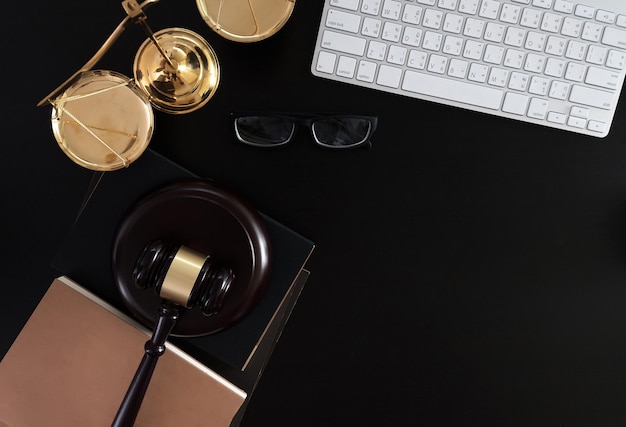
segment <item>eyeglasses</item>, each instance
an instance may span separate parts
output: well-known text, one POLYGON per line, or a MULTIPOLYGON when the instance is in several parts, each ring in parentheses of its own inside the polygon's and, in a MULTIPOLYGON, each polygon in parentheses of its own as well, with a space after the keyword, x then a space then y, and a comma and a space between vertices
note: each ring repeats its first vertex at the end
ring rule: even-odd
POLYGON ((310 128, 313 139, 320 146, 325 148, 340 149, 363 147, 371 147, 370 139, 376 128, 378 120, 376 116, 346 115, 322 115, 318 114, 310 115, 293 115, 278 113, 233 113, 235 135, 239 141, 252 146, 266 148, 282 146, 290 142, 295 134, 298 124, 310 128))

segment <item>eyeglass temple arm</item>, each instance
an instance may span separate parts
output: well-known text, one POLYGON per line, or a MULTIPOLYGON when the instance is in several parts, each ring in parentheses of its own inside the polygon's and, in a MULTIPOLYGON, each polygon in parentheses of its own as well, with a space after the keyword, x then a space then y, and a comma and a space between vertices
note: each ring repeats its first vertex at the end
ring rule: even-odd
POLYGON ((146 0, 138 5, 139 9, 127 7, 127 1, 123 0, 122 4, 127 13, 127 15, 114 30, 94 55, 77 71, 73 74, 64 82, 55 89, 38 103, 37 107, 41 106, 53 99, 74 79, 81 73, 89 70, 94 67, 96 63, 100 60, 113 44, 117 40, 124 30, 130 23, 135 21, 140 12, 150 5, 159 1, 160 0, 146 0))

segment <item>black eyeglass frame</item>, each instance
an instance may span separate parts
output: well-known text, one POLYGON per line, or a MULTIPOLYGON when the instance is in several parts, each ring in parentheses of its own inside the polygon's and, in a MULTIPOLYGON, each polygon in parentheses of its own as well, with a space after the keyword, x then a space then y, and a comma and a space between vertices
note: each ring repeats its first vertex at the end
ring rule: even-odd
POLYGON ((317 146, 327 149, 338 149, 371 148, 371 138, 377 127, 378 121, 378 117, 374 115, 342 114, 324 113, 287 113, 271 111, 245 111, 241 112, 231 112, 230 114, 233 120, 235 135, 238 141, 252 147, 267 149, 282 147, 290 143, 296 134, 299 126, 308 127, 313 140, 317 146), (241 137, 237 124, 237 119, 244 117, 255 117, 253 116, 266 117, 271 117, 291 120, 294 126, 291 133, 287 139, 283 142, 265 145, 256 144, 248 141, 241 137), (349 118, 366 120, 369 125, 367 133, 363 140, 357 143, 349 145, 332 145, 321 142, 316 135, 314 129, 314 124, 319 121, 331 119, 340 119, 342 118, 349 118))

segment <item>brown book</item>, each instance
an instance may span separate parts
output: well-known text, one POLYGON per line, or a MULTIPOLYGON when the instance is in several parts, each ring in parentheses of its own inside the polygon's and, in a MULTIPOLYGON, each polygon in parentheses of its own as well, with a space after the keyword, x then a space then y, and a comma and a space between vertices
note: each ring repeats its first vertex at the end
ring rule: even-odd
MULTIPOLYGON (((150 336, 149 331, 116 309, 63 275, 53 282, 0 364, 0 427, 61 426, 110 426, 143 355, 143 346, 150 336)), ((134 426, 217 426, 229 426, 246 398, 245 392, 169 343, 166 352, 160 357, 134 426)))

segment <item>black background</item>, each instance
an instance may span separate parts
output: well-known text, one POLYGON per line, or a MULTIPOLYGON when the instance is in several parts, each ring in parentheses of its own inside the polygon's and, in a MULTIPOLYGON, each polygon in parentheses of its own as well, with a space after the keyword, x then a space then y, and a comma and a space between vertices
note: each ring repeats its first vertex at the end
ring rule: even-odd
MULTIPOLYGON (((312 274, 248 408, 242 426, 626 426, 626 117, 623 102, 607 139, 591 138, 319 79, 309 73, 323 0, 298 0, 291 19, 277 35, 258 43, 242 44, 223 39, 207 27, 192 0, 162 0, 147 11, 151 28, 184 27, 202 34, 217 52, 223 75, 215 97, 200 111, 176 116, 157 112, 152 148, 195 173, 221 182, 245 197, 261 211, 317 243, 309 267, 312 274), (379 123, 372 150, 324 151, 314 146, 306 132, 301 132, 290 148, 261 152, 234 144, 228 112, 243 109, 361 113, 378 113, 379 123)), ((49 264, 71 225, 92 173, 66 159, 51 134, 49 106, 36 108, 36 103, 87 61, 125 15, 118 0, 57 2, 37 0, 5 4, 2 32, 3 139, 1 160, 2 188, 1 334, 0 351, 3 355, 56 274, 49 264)), ((138 26, 130 26, 97 67, 132 75, 133 56, 145 37, 138 26)))

